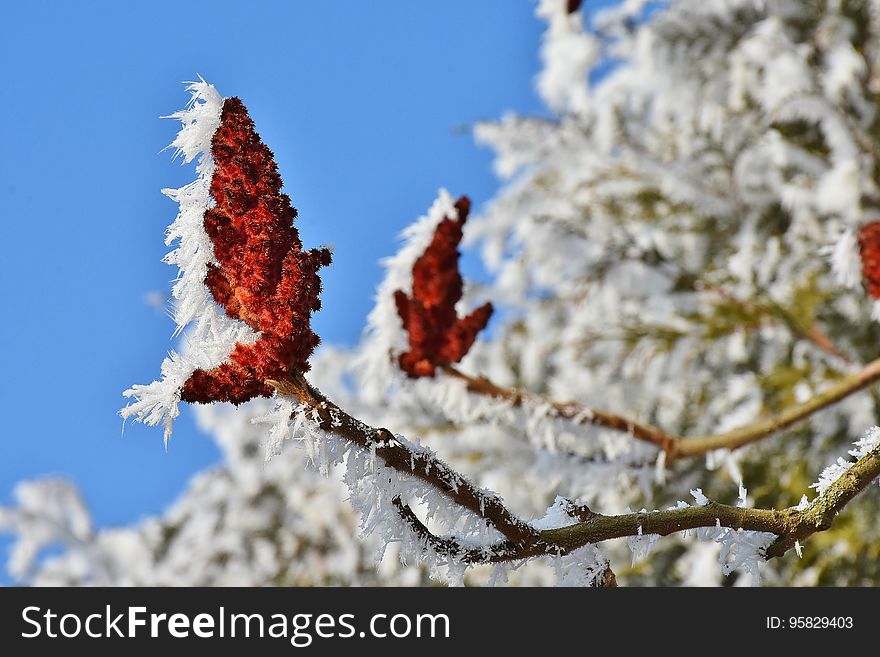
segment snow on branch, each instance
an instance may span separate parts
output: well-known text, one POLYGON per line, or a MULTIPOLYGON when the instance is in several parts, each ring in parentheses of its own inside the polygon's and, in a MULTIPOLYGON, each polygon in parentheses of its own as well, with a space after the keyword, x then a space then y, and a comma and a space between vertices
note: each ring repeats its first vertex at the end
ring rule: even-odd
MULTIPOLYGON (((474 545, 469 541, 434 535, 394 490, 389 499, 399 517, 433 552, 453 558, 458 564, 501 563, 545 555, 566 555, 584 546, 612 539, 653 535, 663 536, 694 529, 704 529, 699 537, 721 543, 727 570, 742 566, 756 575, 754 559, 780 556, 814 533, 828 529, 833 519, 846 504, 880 475, 880 429, 873 429, 852 453, 860 458, 840 472, 822 475, 828 482, 814 501, 800 508, 773 510, 745 508, 744 491, 739 505, 731 506, 709 502, 700 492, 697 507, 682 504, 667 510, 607 516, 596 513, 584 505, 572 503, 559 506, 569 515, 555 527, 542 528, 549 523, 528 524, 517 518, 498 496, 477 489, 464 477, 433 455, 384 429, 373 428, 352 417, 300 376, 290 380, 272 382, 280 396, 296 400, 311 410, 311 422, 322 431, 332 433, 380 458, 386 467, 427 484, 452 502, 481 518, 504 537, 494 543, 474 545)), ((560 515, 551 508, 547 516, 557 519, 560 515)))
POLYGON ((427 449, 415 449, 386 429, 374 429, 355 419, 325 397, 300 375, 290 380, 272 382, 280 395, 297 399, 314 411, 317 424, 323 430, 340 436, 382 459, 386 466, 419 479, 432 486, 455 503, 487 521, 511 543, 517 545, 526 545, 532 542, 534 531, 525 523, 514 516, 505 506, 498 496, 478 489, 464 477, 456 472, 427 449))

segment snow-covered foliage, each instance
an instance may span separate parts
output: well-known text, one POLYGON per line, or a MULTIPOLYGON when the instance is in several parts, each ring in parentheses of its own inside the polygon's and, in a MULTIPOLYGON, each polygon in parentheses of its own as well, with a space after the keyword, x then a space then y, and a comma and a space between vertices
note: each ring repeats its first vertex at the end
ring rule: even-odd
MULTIPOLYGON (((552 113, 544 117, 509 117, 476 126, 476 140, 494 150, 503 188, 466 226, 465 242, 480 252, 492 277, 460 310, 489 299, 502 310, 489 336, 482 335, 460 365, 464 372, 536 394, 518 406, 467 391, 464 381, 440 374, 411 381, 396 371, 394 355, 407 347, 391 295, 409 291, 411 268, 442 218, 454 212, 452 197, 442 191, 426 215, 404 233, 404 247, 390 258, 362 343, 350 351, 324 347, 308 378, 348 413, 374 426, 389 427, 414 450, 432 450, 481 488, 498 492, 512 511, 541 530, 572 525, 565 500, 576 499, 603 515, 717 502, 733 503, 741 481, 754 492, 748 504, 763 508, 805 507, 802 495, 819 473, 819 495, 851 465, 846 460, 824 469, 854 436, 865 435, 850 454, 858 458, 877 448, 877 398, 870 390, 854 394, 790 429, 742 449, 668 463, 655 446, 613 429, 557 418, 541 397, 616 412, 682 436, 715 435, 810 398, 878 354, 880 326, 872 317, 873 301, 860 284, 859 228, 880 215, 880 4, 874 0, 677 0, 663 4, 630 0, 596 15, 590 27, 561 0, 541 0, 536 13, 547 22, 536 87, 552 113)), ((416 481, 388 470, 373 456, 319 430, 309 412, 286 402, 258 400, 241 407, 199 407, 198 418, 224 448, 224 464, 198 476, 168 513, 128 528, 95 531, 74 489, 57 481, 22 484, 17 506, 0 513, 0 526, 19 535, 9 572, 20 581, 39 583, 235 584, 426 583, 433 576, 454 583, 591 584, 611 565, 620 583, 641 584, 860 584, 880 582, 877 488, 846 509, 819 541, 797 544, 797 553, 765 563, 762 556, 775 535, 714 527, 667 537, 645 534, 517 563, 471 569, 431 550, 396 514, 390 500, 400 495, 437 534, 454 533, 472 547, 494 539, 483 525, 416 481)), ((199 156, 199 180, 171 194, 182 206, 168 239, 178 243, 168 262, 189 264, 174 288, 178 326, 189 325, 186 351, 165 360, 162 382, 132 388, 127 414, 169 428, 177 410, 179 384, 197 367, 214 366, 236 341, 254 339, 225 319, 199 287, 213 254, 199 233, 212 163, 203 143, 220 101, 210 84, 196 84, 191 108, 175 115, 185 126, 175 144, 187 162, 199 156)))

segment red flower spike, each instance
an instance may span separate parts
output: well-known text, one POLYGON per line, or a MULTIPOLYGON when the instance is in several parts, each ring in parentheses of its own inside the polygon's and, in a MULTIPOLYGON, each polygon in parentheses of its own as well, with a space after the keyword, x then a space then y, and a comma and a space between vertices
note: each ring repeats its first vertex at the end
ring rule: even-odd
POLYGON ((430 244, 413 265, 412 297, 400 290, 394 292, 397 311, 409 336, 409 350, 398 357, 399 366, 410 378, 433 377, 437 367, 460 361, 469 350, 479 332, 487 325, 493 310, 491 303, 486 303, 464 318, 457 317, 455 306, 462 296, 463 282, 458 268, 459 252, 457 248, 462 238, 462 229, 470 209, 470 200, 463 196, 455 202, 458 220, 446 217, 438 224, 430 244))
POLYGON ((858 234, 858 241, 862 267, 863 283, 869 295, 875 299, 880 299, 880 221, 874 221, 861 225, 858 234))
POLYGON ((224 308, 227 315, 242 321, 261 334, 254 344, 237 344, 227 362, 209 371, 196 370, 182 387, 181 398, 189 402, 229 401, 238 404, 258 396, 271 396, 273 389, 264 382, 269 379, 281 379, 295 371, 304 372, 310 369, 308 359, 320 341, 310 326, 311 313, 320 309, 319 294, 322 288, 318 270, 331 262, 331 255, 328 249, 304 250, 293 221, 297 214, 288 196, 281 192, 282 183, 272 153, 261 141, 243 103, 238 98, 229 98, 224 103, 219 126, 212 139, 212 153, 216 167, 209 190, 217 205, 204 213, 204 227, 213 244, 217 265, 210 265, 205 282, 216 302, 224 308))

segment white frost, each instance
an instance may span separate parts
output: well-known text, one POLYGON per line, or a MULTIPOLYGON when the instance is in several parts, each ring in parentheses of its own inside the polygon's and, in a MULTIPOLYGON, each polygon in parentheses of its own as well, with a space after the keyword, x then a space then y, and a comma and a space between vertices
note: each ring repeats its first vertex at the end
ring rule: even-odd
MULTIPOLYGON (((838 456, 837 461, 824 469, 820 475, 818 481, 809 487, 816 489, 820 497, 856 462, 838 456)), ((875 426, 866 431, 864 436, 854 443, 855 448, 847 452, 858 460, 880 447, 880 427, 875 426)))
POLYGON ((211 369, 224 361, 237 342, 250 343, 258 337, 246 324, 229 318, 214 302, 204 282, 210 264, 216 264, 211 240, 204 229, 203 214, 214 204, 210 192, 210 183, 215 167, 211 153, 211 140, 219 124, 224 100, 212 85, 201 79, 187 84, 191 97, 185 108, 166 117, 179 120, 183 126, 169 147, 187 164, 197 159, 197 179, 178 189, 162 189, 163 193, 179 205, 178 215, 167 231, 166 245, 177 245, 164 259, 166 263, 177 266, 179 273, 172 289, 174 301, 173 316, 177 325, 176 335, 195 322, 184 338, 182 353, 171 352, 162 363, 160 380, 144 385, 136 384, 122 394, 135 400, 120 411, 124 419, 132 417, 149 425, 163 424, 166 445, 172 433, 173 421, 179 415, 180 388, 196 368, 211 369))

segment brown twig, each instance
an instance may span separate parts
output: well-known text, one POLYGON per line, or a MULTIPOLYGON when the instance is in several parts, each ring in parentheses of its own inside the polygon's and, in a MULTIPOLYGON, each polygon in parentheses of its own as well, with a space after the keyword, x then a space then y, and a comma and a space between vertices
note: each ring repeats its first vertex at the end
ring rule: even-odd
POLYGON ((507 388, 497 385, 484 376, 473 377, 462 372, 451 365, 446 365, 443 370, 449 375, 464 381, 468 391, 506 401, 514 407, 520 407, 527 403, 549 405, 552 416, 573 421, 580 424, 592 424, 632 434, 637 439, 654 444, 668 454, 673 450, 678 439, 657 427, 639 422, 626 417, 583 406, 574 402, 555 402, 512 388, 507 388))
POLYGON ((451 366, 443 368, 447 374, 463 381, 470 392, 489 396, 506 401, 516 408, 528 403, 549 405, 552 416, 582 424, 591 424, 629 433, 635 438, 653 444, 665 452, 667 463, 680 459, 702 455, 712 450, 725 449, 733 450, 768 437, 799 422, 880 380, 880 359, 871 362, 855 373, 841 379, 809 400, 751 424, 718 434, 689 437, 679 437, 668 433, 657 427, 611 413, 589 408, 574 402, 553 402, 519 390, 499 386, 484 377, 472 377, 451 366))

